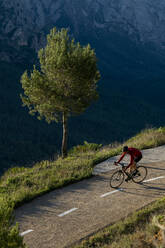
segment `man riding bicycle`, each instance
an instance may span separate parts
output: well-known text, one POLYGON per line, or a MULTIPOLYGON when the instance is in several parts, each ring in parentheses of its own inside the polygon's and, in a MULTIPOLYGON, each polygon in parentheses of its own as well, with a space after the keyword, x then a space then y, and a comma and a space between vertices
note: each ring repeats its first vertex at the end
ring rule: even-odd
MULTIPOLYGON (((138 162, 142 159, 142 155, 141 151, 135 148, 131 148, 131 147, 129 148, 128 146, 124 146, 123 148, 123 152, 121 156, 117 162, 114 162, 115 165, 119 165, 117 164, 123 159, 126 154, 130 155, 130 164, 129 162, 128 166, 125 167, 124 171, 126 171, 129 167, 130 169, 130 174, 133 174, 131 173, 136 170, 136 166, 137 162, 138 162)), ((129 182, 127 181, 131 179, 131 175, 128 175, 128 176, 125 181, 127 182, 129 182)))

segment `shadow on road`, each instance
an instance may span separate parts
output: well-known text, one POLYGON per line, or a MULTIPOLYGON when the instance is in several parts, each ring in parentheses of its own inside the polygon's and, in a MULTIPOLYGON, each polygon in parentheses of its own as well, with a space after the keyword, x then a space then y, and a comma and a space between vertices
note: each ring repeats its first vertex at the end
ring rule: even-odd
POLYGON ((109 181, 109 177, 106 175, 98 175, 92 177, 88 179, 85 179, 81 181, 67 186, 59 189, 56 189, 31 201, 31 202, 27 203, 20 207, 15 210, 17 222, 23 222, 24 219, 29 218, 38 217, 41 219, 45 216, 51 216, 52 213, 57 216, 59 214, 60 214, 59 209, 61 209, 60 211, 66 211, 66 205, 68 209, 69 208, 72 208, 78 205, 79 201, 84 203, 87 201, 89 195, 93 196, 95 199, 96 191, 96 190, 100 188, 100 191, 109 181))
POLYGON ((165 171, 165 168, 161 168, 155 167, 146 166, 146 168, 156 170, 165 171))
POLYGON ((122 192, 125 193, 134 195, 145 196, 147 198, 156 198, 164 196, 165 190, 165 184, 163 183, 143 183, 139 184, 142 187, 138 188, 132 187, 131 188, 126 187, 122 187, 122 192))
MULTIPOLYGON (((82 204, 86 204, 89 200, 93 200, 97 199, 100 195, 104 193, 103 190, 105 190, 105 193, 112 190, 109 185, 109 181, 110 177, 113 172, 109 173, 103 174, 91 177, 90 179, 85 179, 79 182, 72 184, 60 189, 53 190, 53 191, 35 199, 33 201, 26 204, 16 210, 16 215, 17 221, 21 222, 24 220, 22 219, 37 217, 44 220, 44 216, 51 217, 53 212, 55 217, 62 212, 60 211, 65 211, 69 209, 69 208, 78 207, 82 204)), ((165 184, 161 184, 157 182, 153 183, 145 182, 147 183, 140 184, 140 188, 136 183, 131 182, 126 185, 124 182, 124 186, 122 192, 128 194, 144 196, 147 198, 157 198, 163 196, 165 191, 165 184)), ((165 171, 165 169, 155 167, 145 166, 150 170, 156 170, 165 171)))

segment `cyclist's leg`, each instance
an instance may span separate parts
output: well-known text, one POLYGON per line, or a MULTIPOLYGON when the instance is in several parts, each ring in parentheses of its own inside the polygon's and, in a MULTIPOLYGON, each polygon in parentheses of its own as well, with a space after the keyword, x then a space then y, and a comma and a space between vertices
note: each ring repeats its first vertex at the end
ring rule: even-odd
POLYGON ((130 174, 131 174, 135 171, 137 166, 136 167, 137 162, 134 160, 130 167, 130 174))
POLYGON ((142 159, 142 155, 134 158, 134 162, 135 162, 137 168, 137 163, 142 159))
POLYGON ((133 161, 134 165, 132 167, 132 172, 131 173, 132 175, 136 175, 137 171, 136 168, 137 170, 137 164, 142 158, 142 156, 138 156, 140 157, 135 157, 134 159, 134 163, 133 161))
POLYGON ((126 176, 127 174, 127 178, 125 180, 127 183, 132 177, 131 173, 131 169, 132 163, 127 169, 126 176))
POLYGON ((131 178, 132 180, 132 176, 135 176, 137 172, 136 168, 137 170, 137 164, 142 158, 142 156, 138 156, 140 157, 135 157, 132 163, 129 168, 129 174, 128 174, 126 179, 125 180, 127 183, 131 178))

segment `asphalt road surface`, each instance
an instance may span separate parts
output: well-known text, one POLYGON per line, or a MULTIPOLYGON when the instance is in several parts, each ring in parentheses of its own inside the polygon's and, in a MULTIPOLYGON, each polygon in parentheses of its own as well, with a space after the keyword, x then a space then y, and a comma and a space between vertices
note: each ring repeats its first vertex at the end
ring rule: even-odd
MULTIPOLYGON (((165 153, 163 153, 165 147, 163 146, 153 150, 151 149, 144 151, 145 158, 143 161, 148 169, 148 176, 143 184, 136 184, 132 182, 124 182, 119 190, 112 189, 109 185, 109 179, 114 170, 114 166, 107 160, 109 170, 104 173, 94 176, 91 178, 71 185, 61 189, 55 190, 28 203, 15 210, 16 221, 20 223, 20 233, 24 238, 25 243, 31 248, 61 248, 68 247, 72 244, 105 227, 127 216, 134 211, 152 202, 165 195, 165 153)), ((106 167, 104 161, 100 167, 106 167)), ((117 159, 116 158, 112 158, 111 162, 117 159)), ((95 167, 98 174, 98 168, 95 167)), ((95 169, 93 174, 96 174, 95 169)))

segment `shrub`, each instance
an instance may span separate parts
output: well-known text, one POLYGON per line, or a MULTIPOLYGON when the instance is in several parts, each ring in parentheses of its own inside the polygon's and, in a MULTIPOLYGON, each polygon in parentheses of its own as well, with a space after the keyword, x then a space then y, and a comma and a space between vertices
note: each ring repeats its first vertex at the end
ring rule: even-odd
POLYGON ((18 224, 15 224, 14 226, 14 218, 12 212, 13 214, 13 205, 10 200, 5 199, 1 199, 0 202, 0 247, 3 248, 25 248, 25 244, 23 244, 23 238, 19 235, 19 231, 18 224))
POLYGON ((83 145, 79 145, 72 148, 69 152, 69 154, 73 154, 76 155, 78 153, 93 151, 95 151, 99 150, 102 146, 102 144, 90 143, 89 143, 86 141, 85 140, 83 145))

